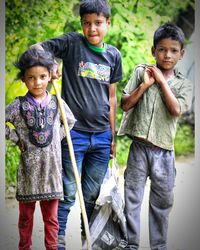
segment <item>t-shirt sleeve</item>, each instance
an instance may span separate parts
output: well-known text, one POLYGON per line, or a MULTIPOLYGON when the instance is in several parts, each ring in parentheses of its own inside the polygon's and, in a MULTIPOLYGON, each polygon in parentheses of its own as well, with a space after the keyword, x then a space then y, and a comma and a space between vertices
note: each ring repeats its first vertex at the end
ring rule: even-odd
POLYGON ((144 66, 137 66, 133 71, 131 76, 127 84, 123 90, 122 95, 125 96, 129 96, 132 92, 133 90, 137 88, 139 84, 143 81, 144 77, 144 66))
POLYGON ((115 60, 115 65, 112 69, 111 72, 111 78, 110 82, 113 83, 115 83, 123 79, 122 64, 121 55, 119 51, 117 49, 116 52, 117 50, 115 60))
POLYGON ((187 79, 184 80, 179 92, 176 96, 177 99, 180 105, 181 109, 181 113, 183 113, 187 111, 191 108, 193 92, 192 82, 187 79))
POLYGON ((54 38, 50 39, 40 43, 40 44, 44 49, 45 50, 49 51, 56 57, 62 59, 67 55, 69 48, 69 43, 71 42, 70 35, 68 34, 64 34, 54 38))

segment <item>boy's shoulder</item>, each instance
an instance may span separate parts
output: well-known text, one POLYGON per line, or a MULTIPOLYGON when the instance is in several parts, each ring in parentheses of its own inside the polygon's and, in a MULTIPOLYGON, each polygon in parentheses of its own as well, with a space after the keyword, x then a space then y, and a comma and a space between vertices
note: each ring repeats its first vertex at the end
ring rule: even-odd
POLYGON ((109 44, 106 44, 106 52, 113 55, 114 56, 116 56, 121 57, 121 53, 118 49, 118 48, 113 45, 109 44))
POLYGON ((187 79, 187 77, 180 71, 178 67, 175 67, 174 70, 176 77, 177 77, 183 80, 189 81, 189 79, 187 79))
POLYGON ((64 33, 62 36, 66 37, 66 38, 74 40, 77 39, 83 39, 83 35, 81 33, 75 32, 66 32, 68 33, 64 33))

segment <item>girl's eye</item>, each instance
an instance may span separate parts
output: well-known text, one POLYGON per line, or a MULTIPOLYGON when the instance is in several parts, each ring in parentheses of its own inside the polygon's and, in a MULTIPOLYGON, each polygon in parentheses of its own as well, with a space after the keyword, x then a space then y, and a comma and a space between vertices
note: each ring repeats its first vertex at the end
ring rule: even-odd
POLYGON ((46 79, 47 76, 45 75, 41 75, 41 79, 46 79))

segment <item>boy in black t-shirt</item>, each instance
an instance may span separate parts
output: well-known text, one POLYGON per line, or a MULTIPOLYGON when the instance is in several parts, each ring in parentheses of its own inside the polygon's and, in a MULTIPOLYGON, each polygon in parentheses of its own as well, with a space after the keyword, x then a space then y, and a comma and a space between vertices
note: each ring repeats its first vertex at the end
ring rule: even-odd
MULTIPOLYGON (((81 175, 81 182, 88 219, 90 219, 98 194, 108 166, 109 159, 113 156, 115 145, 114 139, 115 133, 116 93, 116 83, 122 79, 122 69, 120 52, 113 46, 102 42, 110 25, 110 8, 106 0, 86 0, 81 2, 80 7, 80 13, 82 29, 84 35, 74 32, 68 33, 52 39, 43 42, 34 46, 42 48, 51 52, 55 56, 63 60, 62 77, 62 96, 72 111, 77 121, 74 127, 71 131, 71 136, 78 168, 81 175)), ((71 163, 66 139, 63 139, 62 146, 64 201, 59 202, 58 214, 59 228, 59 250, 65 249, 65 234, 67 218, 71 207, 75 201, 75 195, 77 190, 71 163)), ((54 77, 58 78, 57 67, 54 73, 54 77)))

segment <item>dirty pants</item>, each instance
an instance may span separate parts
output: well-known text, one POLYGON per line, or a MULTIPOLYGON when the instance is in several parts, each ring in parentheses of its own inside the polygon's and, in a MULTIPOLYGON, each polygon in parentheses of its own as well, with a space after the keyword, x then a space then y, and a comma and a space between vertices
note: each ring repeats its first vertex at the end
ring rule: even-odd
POLYGON ((128 245, 126 249, 134 250, 139 249, 140 237, 140 215, 142 200, 143 200, 144 190, 147 178, 149 176, 151 183, 150 187, 149 206, 149 232, 150 246, 152 250, 167 250, 167 240, 168 220, 169 214, 173 205, 173 191, 176 172, 174 161, 174 151, 165 150, 138 140, 134 140, 131 145, 126 169, 124 174, 125 182, 125 186, 124 190, 125 194, 125 213, 127 221, 128 239, 128 245))

